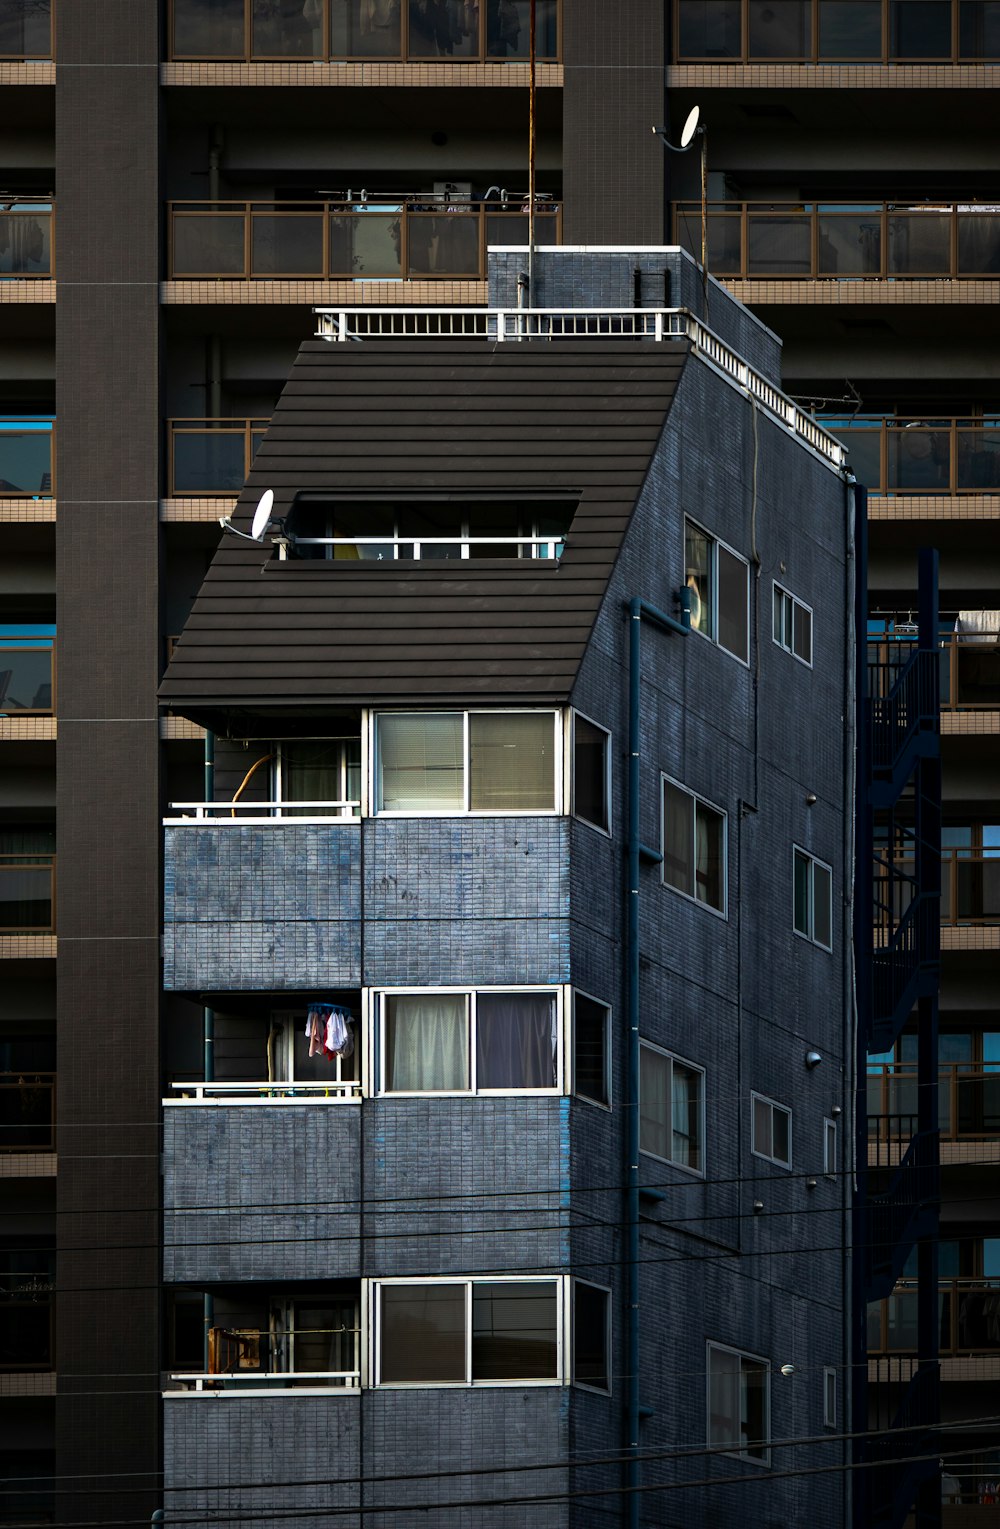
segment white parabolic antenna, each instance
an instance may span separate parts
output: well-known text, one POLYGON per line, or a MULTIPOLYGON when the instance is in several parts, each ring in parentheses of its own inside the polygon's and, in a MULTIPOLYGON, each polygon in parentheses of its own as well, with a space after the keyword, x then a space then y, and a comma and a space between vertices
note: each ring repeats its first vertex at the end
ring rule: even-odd
POLYGON ((273 490, 267 488, 262 495, 254 513, 251 528, 251 535, 254 540, 261 541, 271 519, 274 497, 273 490))
POLYGON ((700 107, 696 105, 690 111, 684 123, 680 139, 680 149, 687 149, 694 137, 698 127, 700 115, 700 107))

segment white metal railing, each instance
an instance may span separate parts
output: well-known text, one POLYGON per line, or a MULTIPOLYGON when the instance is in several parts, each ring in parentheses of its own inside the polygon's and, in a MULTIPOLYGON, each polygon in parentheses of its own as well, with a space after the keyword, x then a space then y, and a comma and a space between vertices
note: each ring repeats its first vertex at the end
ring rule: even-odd
POLYGON ((458 338, 487 339, 500 343, 526 340, 580 338, 639 339, 657 342, 681 338, 690 340, 694 351, 758 402, 765 411, 838 469, 845 467, 846 451, 842 444, 688 310, 679 308, 634 309, 595 307, 574 308, 458 308, 389 308, 349 309, 315 308, 317 337, 334 343, 379 338, 458 338))
POLYGON ((360 1374, 358 1370, 332 1372, 326 1371, 242 1371, 217 1373, 201 1372, 170 1373, 169 1379, 172 1384, 183 1387, 183 1391, 164 1393, 168 1396, 203 1392, 217 1397, 262 1392, 270 1393, 300 1388, 304 1384, 324 1389, 352 1391, 360 1389, 360 1374))
POLYGON ((360 1101, 361 1095, 361 1080, 330 1080, 325 1081, 297 1081, 291 1080, 236 1082, 195 1082, 175 1083, 170 1086, 179 1097, 163 1099, 164 1106, 173 1106, 270 1104, 279 1101, 337 1103, 360 1101))
MULTIPOLYGON (((558 556, 565 544, 565 536, 469 536, 457 534, 452 536, 389 537, 385 536, 305 537, 294 535, 288 538, 293 546, 369 547, 387 549, 390 560, 403 556, 421 559, 423 546, 459 547, 462 559, 470 556, 469 548, 486 546, 543 547, 549 550, 542 556, 552 559, 558 556)), ((382 560, 380 554, 369 560, 382 560)))
POLYGON ((337 801, 199 802, 170 802, 170 811, 175 815, 163 818, 164 826, 242 825, 271 825, 278 823, 360 822, 360 800, 341 800, 337 801))

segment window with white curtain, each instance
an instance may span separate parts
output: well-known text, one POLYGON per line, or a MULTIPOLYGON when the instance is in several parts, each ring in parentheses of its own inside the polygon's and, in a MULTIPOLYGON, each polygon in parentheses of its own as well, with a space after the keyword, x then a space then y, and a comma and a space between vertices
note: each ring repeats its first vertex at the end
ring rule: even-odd
POLYGON ((708 1347, 708 1445, 766 1464, 769 1460, 769 1366, 767 1362, 721 1345, 709 1342, 708 1347))
POLYGON ((558 714, 548 711, 383 712, 375 718, 375 811, 382 813, 509 813, 554 812, 557 806, 558 714))
POLYGON ((552 1092, 562 1087, 562 1051, 559 991, 479 990, 458 992, 425 990, 379 994, 379 1091, 385 1094, 552 1092))
POLYGON ((643 1040, 640 1045, 640 1152, 698 1173, 704 1172, 704 1071, 643 1040))
POLYGON ((727 907, 727 818, 725 814, 684 787, 663 776, 662 827, 663 881, 681 893, 725 916, 727 907))

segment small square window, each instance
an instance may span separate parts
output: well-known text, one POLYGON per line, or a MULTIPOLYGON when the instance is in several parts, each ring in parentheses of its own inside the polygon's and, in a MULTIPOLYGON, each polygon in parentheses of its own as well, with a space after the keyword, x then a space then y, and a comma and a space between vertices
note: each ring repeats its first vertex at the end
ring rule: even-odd
POLYGON ((610 733, 576 713, 573 719, 573 750, 572 809, 575 816, 606 833, 610 833, 610 733))
POLYGON ((809 667, 812 663, 812 613, 809 608, 776 583, 773 587, 773 641, 809 667))
POLYGON ((793 851, 793 926, 796 933, 828 951, 832 950, 832 868, 796 847, 793 851))
POLYGON ((647 1042, 640 1042, 640 1151, 698 1173, 704 1172, 704 1071, 671 1055, 647 1042))
POLYGON ((745 664, 749 662, 749 565, 745 559, 690 521, 685 521, 685 583, 690 593, 692 629, 709 638, 745 664))
POLYGON ((710 1446, 732 1452, 744 1458, 766 1464, 769 1460, 769 1365, 764 1361, 709 1342, 708 1349, 708 1442, 710 1446))
POLYGON ((785 1167, 791 1167, 791 1111, 778 1103, 757 1094, 752 1094, 752 1150, 754 1154, 785 1167))
POLYGON ((574 1287, 573 1328, 573 1378, 576 1384, 606 1392, 610 1390, 610 1291, 576 1279, 574 1287))
POLYGON ((726 916, 727 898, 727 816, 689 791, 664 777, 663 784, 662 829, 663 881, 676 890, 726 916))
POLYGON ((610 1106, 609 1026, 610 1012, 607 1006, 579 993, 575 993, 573 1013, 573 1091, 575 1095, 590 1102, 606 1107, 610 1106))

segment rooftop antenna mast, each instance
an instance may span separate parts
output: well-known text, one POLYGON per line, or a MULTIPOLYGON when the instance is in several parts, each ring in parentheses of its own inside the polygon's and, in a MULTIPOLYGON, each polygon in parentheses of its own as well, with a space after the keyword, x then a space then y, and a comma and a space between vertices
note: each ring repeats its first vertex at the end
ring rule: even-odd
POLYGON ((653 126, 652 131, 655 136, 659 137, 667 149, 676 153, 688 151, 696 137, 701 138, 701 263, 704 295, 707 303, 707 126, 700 119, 700 107, 696 104, 690 111, 683 125, 679 144, 675 145, 667 138, 665 128, 653 126))
POLYGON ((536 16, 537 0, 530 0, 529 13, 529 198, 528 221, 528 304, 530 308, 536 306, 535 289, 535 220, 536 186, 536 16))

